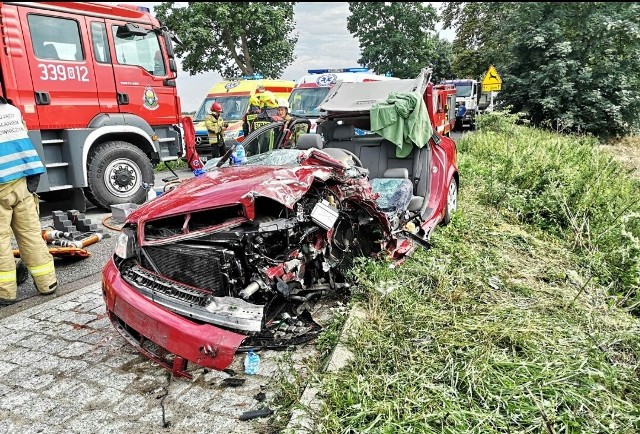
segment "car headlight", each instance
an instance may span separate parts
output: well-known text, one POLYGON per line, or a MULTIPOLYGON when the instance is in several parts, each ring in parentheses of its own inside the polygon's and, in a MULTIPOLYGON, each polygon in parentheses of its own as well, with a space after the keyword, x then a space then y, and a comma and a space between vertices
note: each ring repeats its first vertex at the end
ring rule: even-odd
POLYGON ((117 241, 115 248, 115 254, 122 259, 126 259, 131 258, 135 256, 135 236, 134 232, 130 229, 124 228, 120 234, 117 241))

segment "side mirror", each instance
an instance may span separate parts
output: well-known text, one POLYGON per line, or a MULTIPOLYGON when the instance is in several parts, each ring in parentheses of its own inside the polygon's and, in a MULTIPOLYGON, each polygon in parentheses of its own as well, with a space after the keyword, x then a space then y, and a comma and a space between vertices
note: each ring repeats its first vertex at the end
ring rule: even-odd
POLYGON ((175 57, 175 53, 171 35, 169 31, 163 31, 163 36, 167 50, 168 57, 172 59, 175 57))
POLYGON ((150 31, 137 24, 133 23, 129 23, 117 27, 116 37, 125 39, 134 36, 146 36, 150 31))
POLYGON ((172 72, 177 73, 178 70, 177 65, 175 61, 175 59, 171 58, 169 60, 169 70, 172 72))

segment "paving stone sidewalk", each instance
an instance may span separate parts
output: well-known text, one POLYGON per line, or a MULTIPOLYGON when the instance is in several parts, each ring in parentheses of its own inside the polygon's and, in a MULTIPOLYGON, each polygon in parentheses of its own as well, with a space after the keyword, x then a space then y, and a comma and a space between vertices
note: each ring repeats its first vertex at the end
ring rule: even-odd
MULTIPOLYGON (((238 387, 223 387, 223 379, 230 377, 227 373, 190 366, 193 380, 174 378, 166 371, 137 353, 115 330, 106 315, 100 284, 95 283, 0 320, 0 433, 208 433, 271 433, 267 418, 239 421, 239 416, 246 411, 257 409, 263 404, 254 398, 263 390, 269 403, 273 396, 270 384, 277 374, 284 353, 272 351, 260 352, 262 360, 259 375, 245 375, 242 368, 243 356, 238 354, 231 367, 246 382, 238 387)), ((300 356, 293 353, 293 360, 300 356)))

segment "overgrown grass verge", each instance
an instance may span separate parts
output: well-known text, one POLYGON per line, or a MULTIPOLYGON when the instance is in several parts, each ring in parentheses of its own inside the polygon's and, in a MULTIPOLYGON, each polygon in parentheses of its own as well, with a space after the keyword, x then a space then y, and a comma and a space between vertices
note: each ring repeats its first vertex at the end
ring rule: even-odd
POLYGON ((479 191, 482 201, 510 214, 520 222, 534 225, 567 241, 579 255, 589 277, 609 287, 610 293, 620 295, 619 304, 640 315, 640 178, 632 175, 633 170, 618 163, 610 153, 602 151, 594 139, 587 137, 564 136, 536 129, 516 126, 509 117, 497 114, 483 117, 479 132, 460 142, 459 152, 462 156, 460 170, 479 191))
POLYGON ((631 433, 640 432, 640 319, 620 307, 619 295, 636 289, 633 237, 638 238, 636 219, 624 217, 638 211, 637 186, 585 139, 573 142, 534 130, 504 124, 490 132, 483 129, 459 142, 461 182, 459 210, 451 224, 435 232, 430 251, 419 251, 396 271, 388 268, 387 264, 366 260, 358 262, 352 271, 366 315, 348 344, 355 357, 347 367, 335 373, 318 374, 310 383, 320 390, 321 409, 310 413, 314 433, 575 433, 631 433))

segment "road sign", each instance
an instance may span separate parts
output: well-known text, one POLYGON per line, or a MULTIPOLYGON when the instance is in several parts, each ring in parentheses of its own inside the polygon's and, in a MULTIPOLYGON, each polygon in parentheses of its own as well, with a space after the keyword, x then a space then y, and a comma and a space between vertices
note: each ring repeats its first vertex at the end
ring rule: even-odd
POLYGON ((482 87, 482 91, 484 92, 499 91, 501 90, 501 84, 496 84, 484 85, 483 83, 482 87))
POLYGON ((493 65, 490 66, 485 76, 482 81, 482 91, 485 92, 493 91, 497 91, 501 90, 502 79, 501 79, 493 65))

